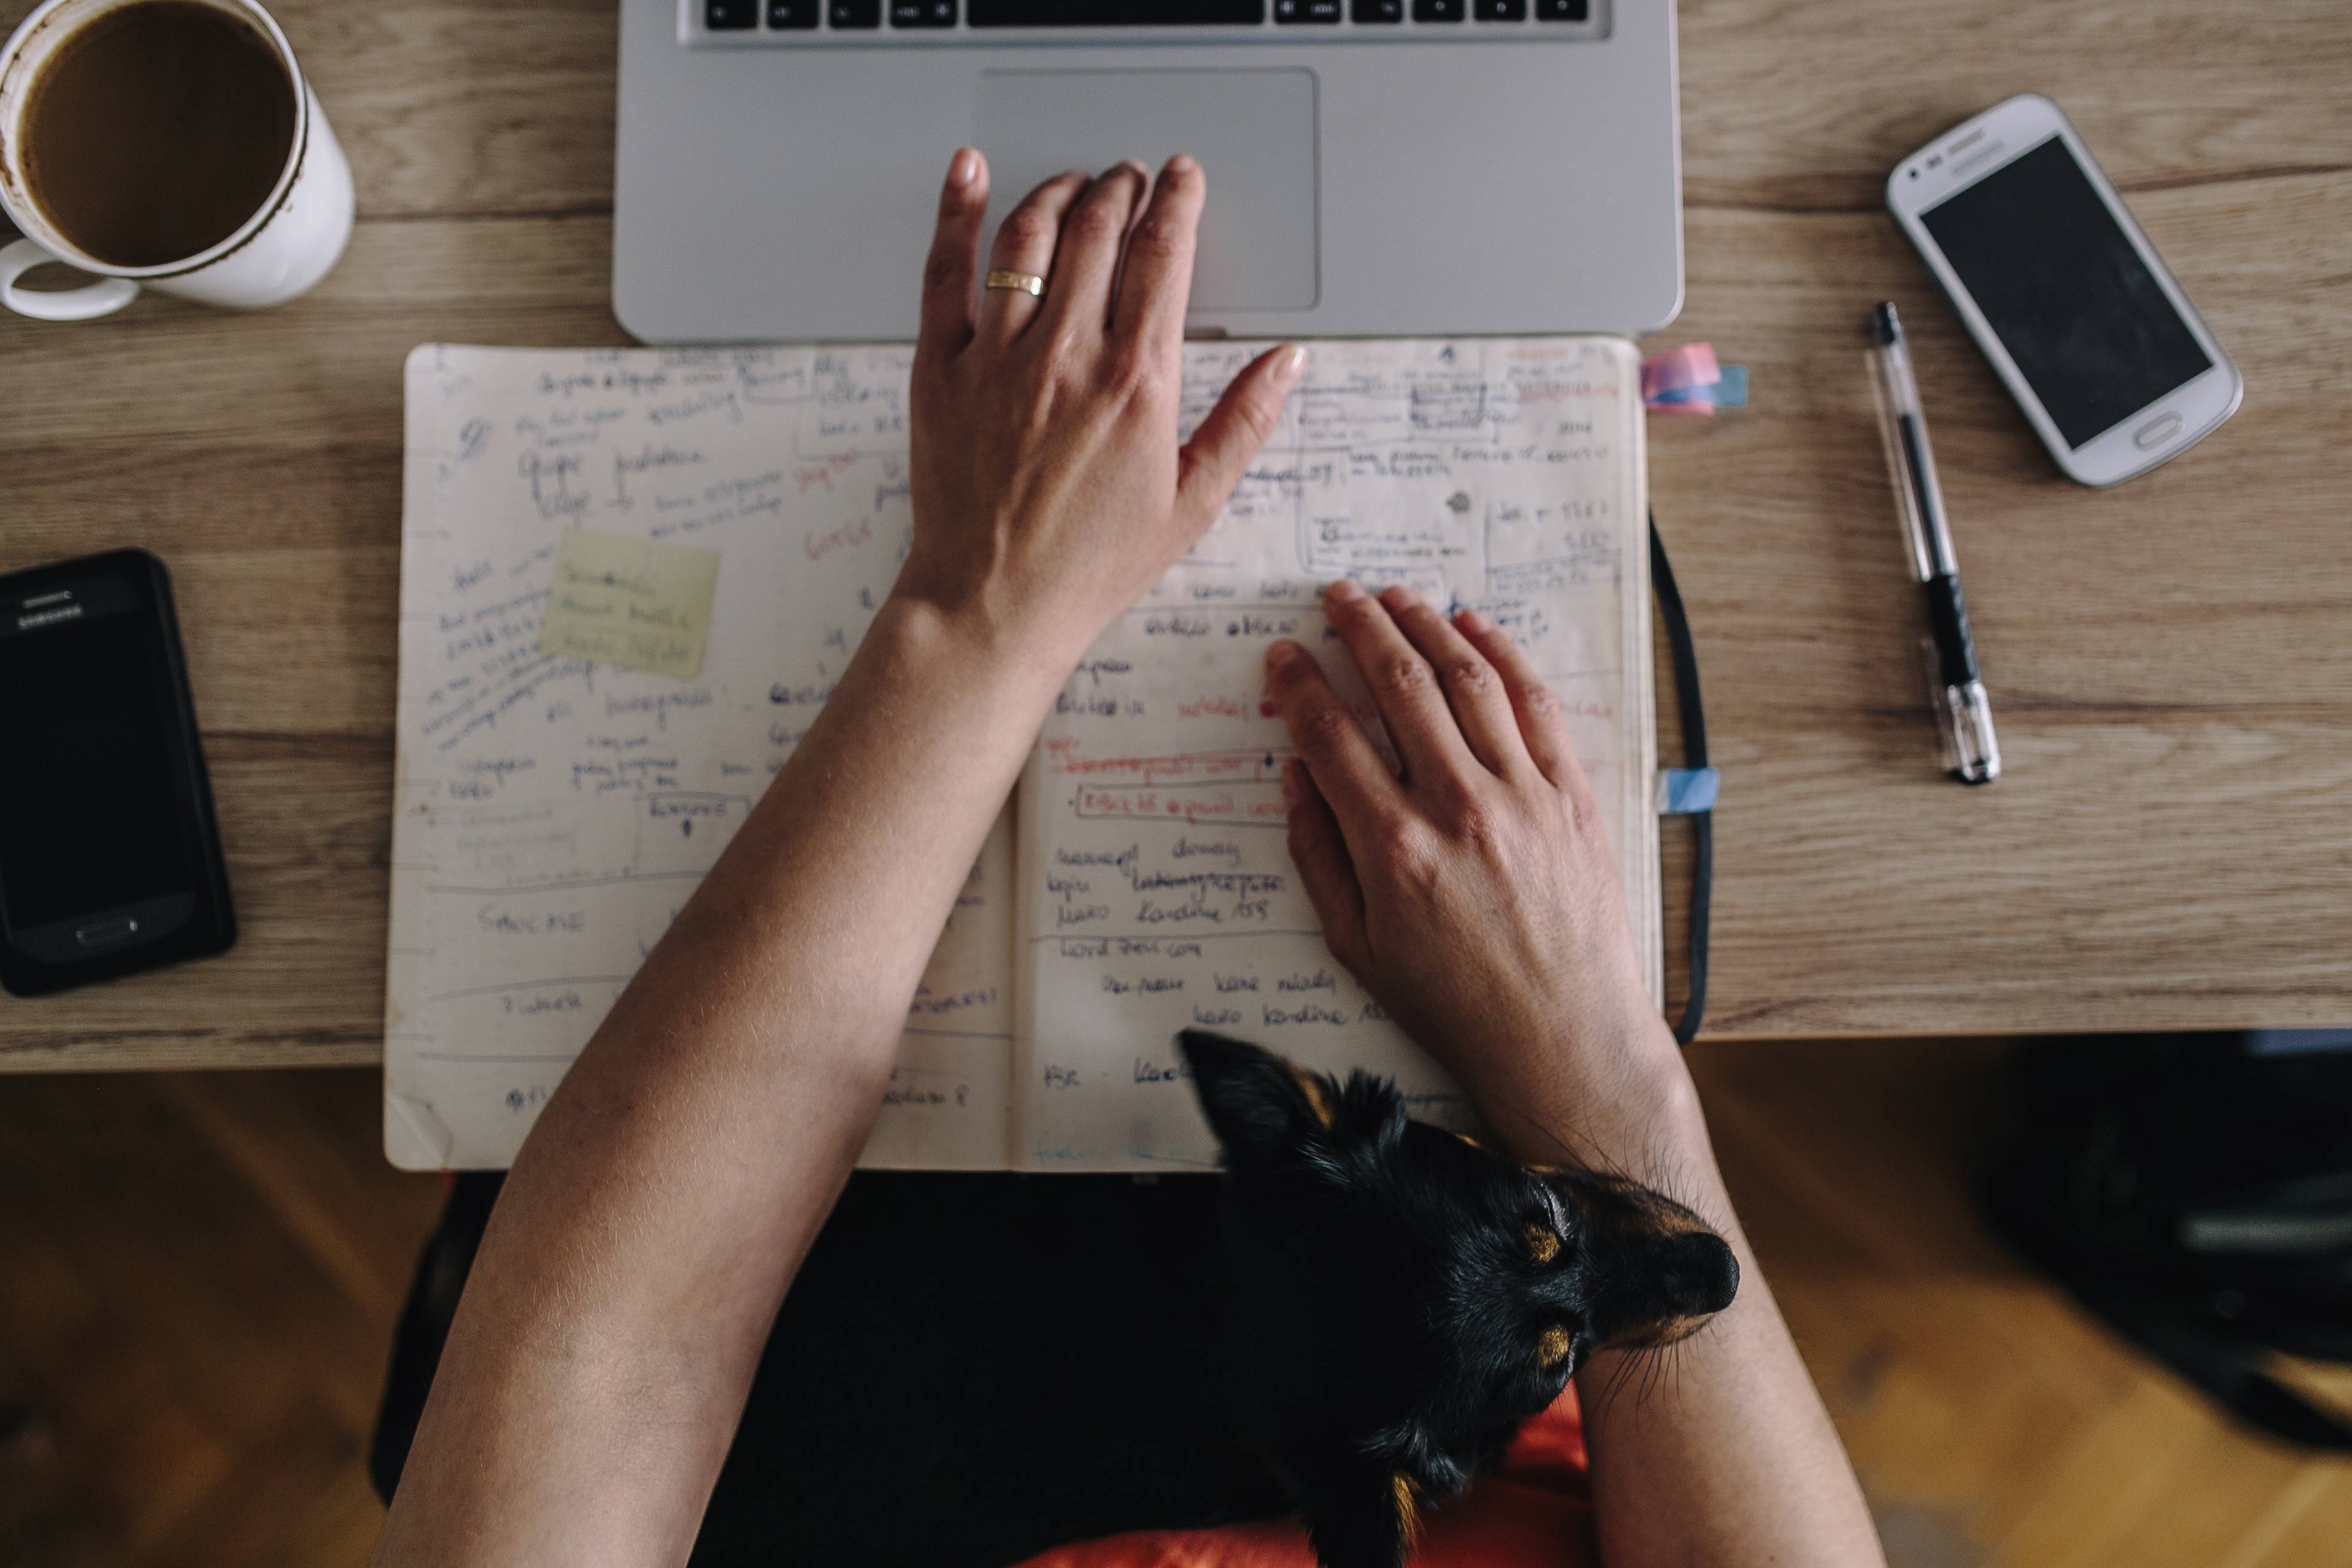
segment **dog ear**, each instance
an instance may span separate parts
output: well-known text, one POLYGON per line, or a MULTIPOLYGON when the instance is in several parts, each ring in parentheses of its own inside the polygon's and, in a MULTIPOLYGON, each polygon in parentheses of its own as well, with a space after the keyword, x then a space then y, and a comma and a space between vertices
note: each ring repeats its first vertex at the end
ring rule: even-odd
POLYGON ((1415 1490, 1404 1476, 1368 1456, 1346 1458, 1334 1467, 1302 1478, 1301 1500, 1311 1544, 1324 1568, 1403 1568, 1418 1530, 1415 1490))
POLYGON ((1185 1030, 1178 1042, 1192 1069, 1195 1092, 1232 1169, 1283 1163, 1308 1142, 1321 1137, 1333 1122, 1333 1089, 1329 1082, 1255 1046, 1202 1030, 1185 1030))

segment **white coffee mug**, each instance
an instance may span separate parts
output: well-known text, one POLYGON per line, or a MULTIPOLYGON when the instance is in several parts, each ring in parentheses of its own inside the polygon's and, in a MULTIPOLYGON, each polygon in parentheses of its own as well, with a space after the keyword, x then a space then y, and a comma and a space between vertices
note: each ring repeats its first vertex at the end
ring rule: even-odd
POLYGON ((226 238, 191 257, 151 266, 121 267, 100 261, 68 241, 31 198, 24 165, 23 127, 31 88, 54 53, 96 19, 139 0, 47 0, 26 17, 0 51, 0 205, 26 237, 0 247, 0 303, 26 316, 49 321, 88 321, 128 305, 142 286, 218 306, 254 310, 290 300, 317 284, 337 262, 350 237, 354 219, 354 191, 349 164, 280 27, 260 5, 248 0, 197 0, 249 24, 263 36, 296 89, 294 134, 287 161, 267 200, 226 238), (101 279, 80 289, 48 291, 22 289, 17 280, 26 270, 60 261, 101 279))

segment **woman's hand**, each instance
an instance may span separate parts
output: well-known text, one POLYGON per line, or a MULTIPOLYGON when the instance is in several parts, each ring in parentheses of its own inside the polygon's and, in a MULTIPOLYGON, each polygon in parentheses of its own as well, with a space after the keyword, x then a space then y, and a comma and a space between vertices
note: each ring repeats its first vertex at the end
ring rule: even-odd
POLYGON ((1363 674, 1403 770, 1396 777, 1309 654, 1294 644, 1276 644, 1268 658, 1268 685, 1299 754, 1285 772, 1291 850, 1335 954, 1467 1089, 1492 1121, 1549 1088, 1589 1109, 1591 1095, 1681 1078, 1678 1059, 1640 972, 1611 845, 1552 694, 1522 650, 1482 616, 1465 611, 1449 621, 1407 588, 1393 587, 1379 599, 1343 581, 1326 592, 1327 616, 1363 674))
POLYGON ((1177 440, 1183 329, 1204 180, 1192 159, 1173 158, 1154 183, 1140 164, 1122 163, 1093 181, 1070 173, 1039 185, 1004 219, 987 268, 1045 277, 1044 294, 992 288, 974 298, 988 187, 984 160, 966 148, 950 163, 926 275, 912 393, 913 547, 895 593, 975 620, 993 643, 1055 668, 1057 676, 1213 524, 1246 465, 1269 434, 1305 358, 1295 346, 1274 349, 1245 368, 1181 449, 1177 440))

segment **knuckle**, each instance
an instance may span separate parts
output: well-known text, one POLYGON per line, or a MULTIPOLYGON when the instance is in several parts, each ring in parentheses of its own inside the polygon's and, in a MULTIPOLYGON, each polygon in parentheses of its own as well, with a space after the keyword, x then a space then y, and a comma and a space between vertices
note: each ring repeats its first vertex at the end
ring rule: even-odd
POLYGON ((1451 816, 1451 826, 1455 837, 1466 846, 1490 855, 1497 855, 1507 837, 1507 815, 1495 801, 1466 792, 1454 805, 1451 816))
POLYGON ((1538 682, 1522 684, 1517 695, 1522 710, 1530 720, 1546 726, 1555 726, 1562 721, 1562 707, 1557 696, 1547 685, 1538 682))
POLYGON ((1580 833, 1605 833, 1605 824, 1601 817, 1599 801, 1591 789, 1581 779, 1572 778, 1561 792, 1565 801, 1572 828, 1580 833))
POLYGON ((1282 400, 1261 391, 1244 400, 1242 407, 1243 416, 1254 434, 1263 440, 1273 433, 1281 415, 1282 400))
POLYGON ((1147 344, 1134 338, 1122 338, 1113 344, 1107 358, 1106 372, 1115 386, 1136 395, 1148 396, 1158 392, 1167 380, 1160 356, 1147 344))
POLYGON ((1437 869, 1435 847, 1423 826, 1408 816, 1388 816, 1375 825, 1370 832, 1374 856, 1391 873, 1410 882, 1422 882, 1433 879, 1437 869))
POLYGON ((1326 755, 1335 753, 1344 745, 1356 727, 1355 720, 1345 709, 1328 700, 1309 701, 1293 716, 1290 726, 1296 742, 1302 751, 1326 755))
POLYGON ((1074 316, 1064 315, 1054 321, 1043 336, 1043 347, 1049 375, 1058 382, 1065 392, 1089 390, 1090 379, 1099 373, 1097 330, 1074 316))
POLYGON ((1314 858, 1320 847, 1319 840, 1305 810, 1294 808, 1289 815, 1287 824, 1287 842, 1294 860, 1304 867, 1314 858))
POLYGON ((1425 694, 1433 679, 1429 666, 1417 656, 1401 653, 1380 657, 1367 675, 1375 690, 1393 698, 1411 699, 1425 694))
POLYGON ((1099 196, 1081 203, 1070 215, 1066 226, 1072 237, 1090 242, 1099 243, 1116 238, 1125 228, 1125 217, 1108 198, 1099 196))
POLYGON ((1018 256, 1029 256, 1045 249, 1052 243, 1057 230, 1050 216, 1036 206, 1025 205, 1006 216, 1000 231, 1000 238, 1003 247, 1018 256))
POLYGON ((1184 247, 1184 237, 1165 213, 1155 212, 1138 225, 1129 242, 1129 256, 1131 263, 1169 264, 1178 259, 1184 247))
POLYGON ((961 258, 951 251, 942 250, 932 255, 927 262, 923 280, 926 291, 936 294, 952 292, 965 276, 965 265, 961 258))
POLYGON ((1471 656, 1450 659, 1443 674, 1443 680, 1450 691, 1465 698, 1482 698, 1493 688, 1495 678, 1493 670, 1483 659, 1471 656))

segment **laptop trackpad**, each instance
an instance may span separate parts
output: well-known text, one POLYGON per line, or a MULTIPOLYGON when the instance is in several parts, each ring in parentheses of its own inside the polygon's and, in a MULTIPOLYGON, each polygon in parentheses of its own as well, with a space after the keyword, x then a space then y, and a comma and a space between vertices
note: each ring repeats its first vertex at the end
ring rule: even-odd
POLYGON ((1097 172, 1130 156, 1155 169, 1180 151, 1201 162, 1209 184, 1191 299, 1194 310, 1301 310, 1318 301, 1316 79, 1306 68, 1240 70, 1181 69, 989 71, 979 89, 976 143, 990 160, 992 189, 990 230, 1034 184, 1071 168, 1097 172))

